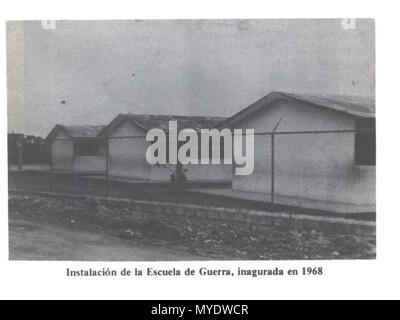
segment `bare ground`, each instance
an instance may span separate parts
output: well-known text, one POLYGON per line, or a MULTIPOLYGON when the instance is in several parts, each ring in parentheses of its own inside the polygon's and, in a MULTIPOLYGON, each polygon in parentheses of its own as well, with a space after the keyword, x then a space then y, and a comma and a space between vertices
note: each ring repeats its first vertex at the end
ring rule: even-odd
POLYGON ((205 218, 193 218, 173 216, 156 216, 136 212, 125 203, 117 204, 101 203, 92 199, 73 199, 65 197, 48 197, 26 194, 10 194, 9 201, 10 233, 10 259, 45 260, 115 260, 123 261, 146 260, 261 260, 310 259, 375 259, 375 237, 362 237, 349 235, 326 233, 316 230, 294 230, 275 226, 267 227, 262 234, 247 230, 239 231, 226 221, 218 221, 205 218))
POLYGON ((174 260, 198 260, 202 258, 185 252, 179 252, 164 248, 144 244, 137 241, 131 241, 112 236, 99 232, 94 232, 82 229, 78 229, 73 226, 60 226, 43 222, 36 221, 26 216, 22 218, 10 218, 10 229, 9 233, 10 239, 10 260, 42 260, 49 261, 53 260, 62 261, 151 261, 174 260))

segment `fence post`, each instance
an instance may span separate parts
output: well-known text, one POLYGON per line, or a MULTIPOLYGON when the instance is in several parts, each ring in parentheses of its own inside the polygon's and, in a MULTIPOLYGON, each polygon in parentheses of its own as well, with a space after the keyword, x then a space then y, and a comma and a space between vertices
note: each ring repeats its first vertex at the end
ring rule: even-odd
POLYGON ((271 202, 272 208, 274 208, 275 200, 275 135, 278 128, 282 120, 282 118, 281 117, 273 129, 271 133, 271 202))
POLYGON ((273 208, 275 201, 275 133, 272 133, 271 136, 271 204, 273 208))
POLYGON ((107 136, 106 141, 106 177, 108 181, 109 173, 109 139, 107 136))
POLYGON ((106 140, 106 197, 109 197, 109 145, 110 141, 109 137, 106 137, 105 142, 106 140))

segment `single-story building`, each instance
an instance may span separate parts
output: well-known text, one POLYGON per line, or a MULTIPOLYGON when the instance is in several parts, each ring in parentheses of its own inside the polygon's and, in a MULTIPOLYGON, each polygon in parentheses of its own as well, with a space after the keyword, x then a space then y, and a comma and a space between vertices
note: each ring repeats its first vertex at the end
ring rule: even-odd
MULTIPOLYGON (((185 129, 193 129, 198 132, 202 129, 209 129, 216 128, 220 122, 226 120, 225 118, 215 117, 185 116, 161 115, 120 114, 100 133, 99 138, 108 140, 109 145, 108 162, 107 164, 109 177, 140 180, 161 181, 170 181, 171 175, 176 169, 176 165, 150 165, 146 159, 146 150, 150 146, 151 142, 146 141, 145 137, 147 132, 152 129, 161 129, 168 135, 169 121, 176 121, 178 125, 178 131, 185 129)), ((186 177, 188 181, 231 181, 232 177, 232 164, 190 164, 184 166, 186 177)))
POLYGON ((248 176, 233 176, 232 190, 270 194, 272 189, 272 179, 274 179, 274 194, 282 198, 291 197, 336 203, 371 206, 375 205, 375 101, 370 99, 342 96, 317 96, 272 92, 220 124, 221 127, 255 130, 255 162, 253 174, 248 176), (261 132, 272 132, 275 128, 277 133, 274 137, 274 167, 271 163, 272 155, 272 134, 256 135, 261 132), (359 129, 368 129, 361 132, 345 132, 359 129), (311 131, 325 131, 318 133, 304 133, 311 131), (289 132, 299 132, 294 134, 289 132))
POLYGON ((106 174, 106 157, 107 143, 97 138, 105 126, 94 126, 90 125, 80 126, 68 126, 57 124, 51 131, 45 139, 50 142, 51 149, 51 169, 55 171, 60 171, 82 173, 106 174))

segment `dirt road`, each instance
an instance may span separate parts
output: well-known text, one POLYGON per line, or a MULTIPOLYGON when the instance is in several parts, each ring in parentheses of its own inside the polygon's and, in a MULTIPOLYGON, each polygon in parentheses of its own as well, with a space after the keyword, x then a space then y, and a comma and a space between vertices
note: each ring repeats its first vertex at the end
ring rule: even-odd
POLYGON ((100 233, 77 229, 70 227, 63 227, 18 217, 17 219, 10 218, 9 224, 10 226, 10 260, 39 260, 92 261, 141 261, 184 260, 200 260, 203 258, 183 252, 178 252, 168 249, 144 244, 129 240, 126 240, 100 233))

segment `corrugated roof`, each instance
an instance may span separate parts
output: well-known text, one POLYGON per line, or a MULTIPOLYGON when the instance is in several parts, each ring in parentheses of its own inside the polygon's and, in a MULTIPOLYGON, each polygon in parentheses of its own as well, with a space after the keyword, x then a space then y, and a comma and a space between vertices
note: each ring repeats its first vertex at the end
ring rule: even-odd
POLYGON ((327 95, 321 96, 306 94, 300 94, 282 93, 280 92, 279 94, 288 96, 293 98, 311 103, 316 105, 323 106, 327 108, 357 116, 364 117, 375 117, 375 100, 362 97, 353 96, 335 95, 327 95))
POLYGON ((217 127, 221 122, 226 120, 228 118, 218 117, 190 116, 170 115, 155 115, 133 114, 120 114, 112 121, 102 133, 102 135, 106 135, 111 133, 115 127, 119 126, 122 122, 129 121, 135 124, 141 128, 146 132, 152 129, 158 128, 163 130, 167 133, 169 126, 169 121, 177 121, 178 126, 178 130, 187 129, 187 128, 196 130, 197 131, 201 129, 209 129, 217 127))
POLYGON ((99 134, 106 126, 94 125, 77 126, 73 125, 74 126, 64 126, 66 129, 70 137, 82 138, 97 137, 99 134))
POLYGON ((220 127, 230 125, 268 106, 272 103, 280 99, 295 100, 307 103, 314 106, 340 112, 354 117, 371 118, 375 118, 375 100, 368 98, 352 96, 334 95, 322 95, 300 94, 296 94, 281 92, 272 92, 265 96, 239 112, 220 124, 220 127))
POLYGON ((69 138, 96 138, 100 133, 106 126, 98 125, 83 125, 79 126, 75 125, 63 125, 57 124, 52 130, 46 138, 47 139, 51 139, 55 137, 58 133, 59 131, 63 131, 69 138))

